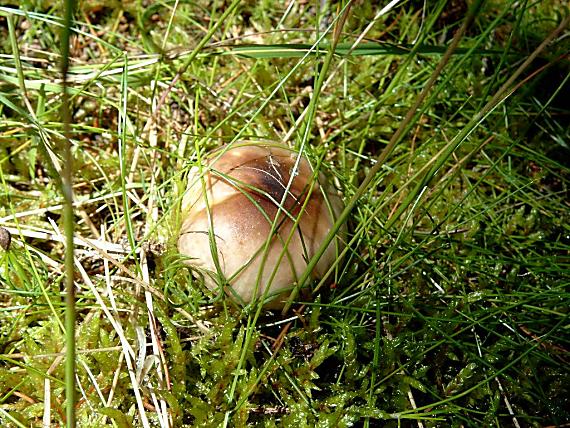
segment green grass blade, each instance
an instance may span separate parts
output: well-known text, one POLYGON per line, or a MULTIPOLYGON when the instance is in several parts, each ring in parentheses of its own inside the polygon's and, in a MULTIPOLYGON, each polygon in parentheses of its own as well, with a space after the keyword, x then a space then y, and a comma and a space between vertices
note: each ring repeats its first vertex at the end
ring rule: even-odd
POLYGON ((65 322, 66 332, 66 350, 65 373, 66 408, 67 426, 71 428, 76 427, 76 383, 75 379, 76 373, 76 352, 75 335, 76 313, 75 305, 74 262, 74 231, 73 186, 73 158, 71 146, 71 116, 67 86, 67 82, 70 54, 70 39, 73 14, 76 3, 72 0, 66 0, 64 6, 64 24, 61 34, 61 72, 63 83, 62 102, 61 106, 64 129, 64 137, 62 149, 63 166, 62 183, 62 191, 64 198, 64 230, 66 238, 65 253, 65 278, 66 300, 65 322))

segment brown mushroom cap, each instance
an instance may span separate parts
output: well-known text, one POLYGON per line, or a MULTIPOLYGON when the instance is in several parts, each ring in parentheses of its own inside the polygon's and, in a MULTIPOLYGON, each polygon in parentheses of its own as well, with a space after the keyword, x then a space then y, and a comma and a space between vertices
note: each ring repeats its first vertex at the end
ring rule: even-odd
POLYGON ((0 248, 5 249, 3 250, 8 251, 10 247, 11 241, 11 236, 10 232, 6 229, 2 227, 0 227, 0 248))
MULTIPOLYGON (((313 183, 313 171, 307 160, 284 145, 233 145, 216 152, 203 168, 203 181, 198 168, 192 168, 188 178, 188 186, 182 205, 182 225, 178 242, 179 253, 189 257, 186 263, 213 273, 205 276, 205 284, 212 290, 219 288, 213 252, 217 257, 226 293, 235 296, 246 304, 259 297, 275 297, 266 307, 278 308, 283 306, 300 276, 330 230, 343 205, 338 195, 325 191, 328 187, 322 174, 318 174, 318 181, 313 183), (213 250, 210 238, 210 224, 212 229, 217 252, 213 250), (273 223, 275 223, 273 234, 270 238, 273 223)), ((315 278, 322 277, 335 260, 341 243, 338 237, 329 246, 319 260, 312 274, 315 278)))

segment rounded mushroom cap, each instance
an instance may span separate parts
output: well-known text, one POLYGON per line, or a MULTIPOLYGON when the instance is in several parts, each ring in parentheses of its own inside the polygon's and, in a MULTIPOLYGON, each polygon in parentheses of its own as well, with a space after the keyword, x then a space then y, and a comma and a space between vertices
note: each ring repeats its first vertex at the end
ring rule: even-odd
MULTIPOLYGON (((225 292, 245 305, 262 296, 266 302, 265 307, 278 308, 283 306, 310 259, 314 256, 342 208, 342 203, 338 195, 325 191, 328 187, 321 173, 315 182, 312 168, 306 159, 283 145, 236 145, 216 151, 203 168, 203 180, 197 167, 191 169, 188 179, 188 187, 182 203, 182 223, 178 244, 179 253, 189 257, 188 264, 210 272, 205 278, 206 286, 212 290, 219 289, 219 284, 223 284, 225 292)), ((311 274, 321 278, 334 262, 341 246, 341 240, 338 236, 327 248, 311 274)))

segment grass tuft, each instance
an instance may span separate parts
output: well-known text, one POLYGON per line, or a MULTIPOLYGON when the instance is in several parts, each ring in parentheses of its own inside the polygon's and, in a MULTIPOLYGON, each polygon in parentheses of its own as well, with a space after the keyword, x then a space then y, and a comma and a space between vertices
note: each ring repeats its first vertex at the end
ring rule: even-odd
POLYGON ((81 1, 73 14, 67 55, 63 9, 58 2, 31 0, 0 6, 0 425, 10 427, 45 425, 141 427, 198 426, 558 426, 569 422, 568 319, 570 272, 570 142, 568 14, 563 1, 387 2, 383 9, 368 2, 132 2, 81 1), (348 227, 344 255, 321 282, 300 278, 315 291, 310 299, 294 298, 285 314, 262 311, 258 305, 242 308, 204 288, 203 271, 186 267, 176 249, 181 201, 189 170, 221 145, 247 140, 290 144, 331 180, 348 207, 336 227, 348 227), (66 285, 75 291, 76 320, 66 319, 66 285), (68 57, 69 66, 62 81, 61 65, 68 57), (69 141, 69 152, 61 148, 60 141, 69 141), (75 327, 75 341, 65 337, 75 327))

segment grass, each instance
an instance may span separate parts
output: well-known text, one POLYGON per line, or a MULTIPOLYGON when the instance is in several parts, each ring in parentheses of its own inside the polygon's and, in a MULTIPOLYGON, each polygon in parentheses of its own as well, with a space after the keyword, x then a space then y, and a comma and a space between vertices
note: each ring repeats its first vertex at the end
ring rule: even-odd
POLYGON ((283 5, 270 2, 116 2, 109 0, 83 2, 75 9, 66 104, 60 78, 62 10, 57 2, 30 0, 0 7, 0 223, 13 236, 9 250, 0 249, 0 423, 10 427, 69 424, 68 403, 79 426, 554 426, 568 423, 570 267, 569 189, 570 171, 568 29, 563 1, 483 1, 478 9, 473 1, 397 2, 382 10, 367 3, 291 2, 283 5), (300 151, 334 181, 348 207, 337 226, 348 224, 346 252, 327 281, 310 284, 317 291, 309 302, 294 301, 286 314, 266 312, 253 305, 243 308, 212 294, 185 268, 175 246, 180 204, 188 170, 216 146, 241 140, 285 142, 300 151), (64 165, 66 124, 60 112, 67 105, 71 112, 70 138, 73 161, 73 196, 76 377, 77 404, 68 401, 71 380, 65 377, 65 247, 61 172, 64 165), (458 48, 445 54, 454 39, 458 48))

